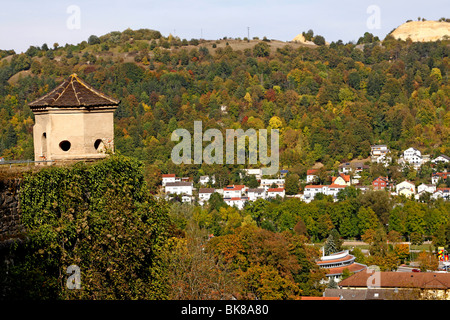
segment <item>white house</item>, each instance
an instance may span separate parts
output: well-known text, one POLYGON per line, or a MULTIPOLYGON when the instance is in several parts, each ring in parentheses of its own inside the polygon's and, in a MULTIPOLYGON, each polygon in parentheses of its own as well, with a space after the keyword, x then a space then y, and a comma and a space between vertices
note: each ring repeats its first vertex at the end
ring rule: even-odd
POLYGON ((417 187, 417 194, 415 195, 415 199, 418 200, 419 200, 422 195, 426 193, 428 193, 433 194, 436 190, 436 185, 430 184, 422 184, 417 187))
POLYGON ((183 194, 182 197, 182 202, 185 203, 192 203, 192 196, 190 195, 183 194))
POLYGON ((430 184, 423 184, 423 183, 417 187, 417 192, 420 193, 424 191, 425 192, 434 193, 436 190, 436 185, 430 184))
POLYGON ((201 176, 199 180, 199 184, 204 185, 208 184, 209 183, 214 184, 215 182, 215 178, 213 175, 212 177, 206 176, 201 176))
POLYGON ((165 186, 165 193, 168 194, 175 194, 188 195, 192 196, 193 190, 193 186, 192 182, 167 182, 165 186))
POLYGON ((438 184, 439 180, 441 179, 446 180, 449 176, 450 178, 450 172, 436 172, 438 173, 433 173, 432 176, 431 180, 434 185, 438 184))
POLYGON ((215 189, 213 188, 200 188, 199 191, 199 203, 202 205, 208 201, 213 193, 215 192, 215 189))
POLYGON ((311 170, 307 170, 306 181, 307 183, 311 183, 315 182, 318 178, 317 174, 318 170, 319 169, 309 169, 311 170))
POLYGON ((257 180, 260 180, 262 177, 262 169, 244 169, 244 170, 246 173, 246 175, 254 175, 257 180))
POLYGON ((437 190, 430 196, 434 199, 437 200, 438 198, 442 198, 445 200, 450 200, 450 188, 437 188, 437 190))
POLYGON ((283 188, 269 188, 267 191, 267 198, 277 198, 275 197, 279 196, 283 198, 285 195, 285 189, 283 188))
POLYGON ((406 162, 411 164, 416 168, 420 167, 423 163, 424 162, 422 156, 421 152, 417 149, 411 147, 403 152, 403 158, 406 162))
POLYGON ((389 152, 389 148, 388 150, 387 145, 375 145, 371 146, 371 161, 380 163, 377 161, 379 157, 387 155, 389 152))
POLYGON ((242 195, 246 190, 246 186, 244 185, 229 185, 224 188, 223 189, 223 197, 226 198, 240 198, 242 195))
POLYGON ((261 179, 260 186, 261 187, 265 189, 266 191, 270 188, 271 188, 273 184, 277 185, 278 188, 284 188, 285 180, 286 179, 261 179))
POLYGON ((392 157, 391 157, 386 154, 384 154, 376 158, 376 160, 372 162, 375 162, 379 164, 383 164, 386 168, 392 161, 392 157))
POLYGON ((441 155, 437 157, 431 161, 434 164, 442 163, 446 163, 450 162, 450 157, 449 157, 445 155, 441 155))
POLYGON ((244 206, 248 199, 247 197, 237 197, 235 198, 224 198, 225 203, 229 205, 229 206, 233 206, 240 210, 243 209, 244 206))
POLYGON ((415 184, 411 182, 406 180, 396 185, 396 191, 397 195, 402 195, 402 194, 408 197, 412 196, 410 195, 415 195, 415 184))
POLYGON ((162 177, 162 186, 164 186, 168 183, 172 183, 176 182, 176 175, 174 174, 163 174, 162 177))
POLYGON ((338 169, 340 174, 341 173, 346 174, 351 172, 356 173, 362 172, 363 170, 368 169, 369 169, 369 166, 364 164, 362 161, 352 161, 350 162, 342 163, 339 167, 338 169))
POLYGON ((309 202, 313 200, 318 193, 321 193, 325 195, 329 195, 333 196, 336 200, 337 195, 339 191, 344 189, 348 186, 342 185, 333 184, 329 185, 309 185, 305 186, 303 198, 305 202, 309 202))
POLYGON ((266 197, 266 192, 264 188, 249 188, 247 194, 249 202, 250 201, 255 201, 258 199, 265 199, 266 197))

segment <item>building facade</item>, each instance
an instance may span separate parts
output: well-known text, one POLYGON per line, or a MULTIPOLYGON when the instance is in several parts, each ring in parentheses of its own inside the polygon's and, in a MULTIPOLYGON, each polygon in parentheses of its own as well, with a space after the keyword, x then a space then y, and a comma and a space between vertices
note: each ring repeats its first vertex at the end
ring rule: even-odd
POLYGON ((35 161, 50 160, 58 161, 71 160, 94 160, 106 157, 106 150, 114 152, 114 113, 120 101, 104 94, 93 88, 80 79, 76 74, 72 74, 61 84, 47 94, 29 104, 35 116, 35 124, 33 128, 33 136, 35 161))

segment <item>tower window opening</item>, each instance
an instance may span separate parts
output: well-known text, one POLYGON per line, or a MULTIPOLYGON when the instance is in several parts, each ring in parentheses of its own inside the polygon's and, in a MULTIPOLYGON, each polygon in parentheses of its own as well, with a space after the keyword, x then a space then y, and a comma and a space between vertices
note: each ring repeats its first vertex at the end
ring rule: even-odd
POLYGON ((71 147, 71 143, 69 141, 65 140, 60 142, 59 146, 62 150, 68 152, 71 147))

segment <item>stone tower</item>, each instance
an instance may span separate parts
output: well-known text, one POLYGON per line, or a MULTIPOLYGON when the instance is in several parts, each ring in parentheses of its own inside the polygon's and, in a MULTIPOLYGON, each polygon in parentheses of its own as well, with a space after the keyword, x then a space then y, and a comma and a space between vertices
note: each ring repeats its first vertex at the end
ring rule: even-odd
POLYGON ((106 157, 105 149, 114 151, 114 112, 120 101, 105 95, 84 82, 76 74, 72 74, 61 84, 44 96, 28 104, 35 115, 35 124, 33 130, 35 161, 50 160, 92 160, 106 157))

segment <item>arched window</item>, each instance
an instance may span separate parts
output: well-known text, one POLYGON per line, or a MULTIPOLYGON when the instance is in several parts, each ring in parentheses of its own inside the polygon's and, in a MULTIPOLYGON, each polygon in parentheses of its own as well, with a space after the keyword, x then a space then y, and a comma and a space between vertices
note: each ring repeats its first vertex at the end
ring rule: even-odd
POLYGON ((94 147, 97 151, 100 146, 102 142, 102 141, 101 139, 97 139, 94 143, 94 147))

